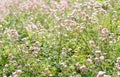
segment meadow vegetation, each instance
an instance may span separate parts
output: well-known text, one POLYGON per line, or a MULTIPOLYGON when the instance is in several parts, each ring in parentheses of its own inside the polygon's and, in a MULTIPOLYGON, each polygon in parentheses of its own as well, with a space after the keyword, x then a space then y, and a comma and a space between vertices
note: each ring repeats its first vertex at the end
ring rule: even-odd
POLYGON ((0 77, 120 77, 120 0, 8 0, 4 2, 0 2, 0 77))

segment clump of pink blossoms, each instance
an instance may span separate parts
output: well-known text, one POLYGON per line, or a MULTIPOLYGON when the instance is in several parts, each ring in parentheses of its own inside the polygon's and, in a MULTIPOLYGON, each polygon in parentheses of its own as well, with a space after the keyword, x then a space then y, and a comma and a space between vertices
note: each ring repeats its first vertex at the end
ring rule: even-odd
POLYGON ((61 0, 60 3, 60 8, 64 8, 64 9, 68 8, 68 2, 65 0, 61 0))
POLYGON ((108 36, 106 35, 110 32, 109 31, 107 28, 103 28, 102 31, 103 36, 108 36))
POLYGON ((81 72, 86 72, 87 71, 87 67, 84 65, 80 67, 81 72))
POLYGON ((34 24, 33 23, 29 25, 25 28, 29 31, 34 31, 38 30, 38 27, 34 24))
POLYGON ((4 33, 5 33, 9 40, 16 41, 18 39, 19 35, 17 30, 15 29, 6 29, 4 33))

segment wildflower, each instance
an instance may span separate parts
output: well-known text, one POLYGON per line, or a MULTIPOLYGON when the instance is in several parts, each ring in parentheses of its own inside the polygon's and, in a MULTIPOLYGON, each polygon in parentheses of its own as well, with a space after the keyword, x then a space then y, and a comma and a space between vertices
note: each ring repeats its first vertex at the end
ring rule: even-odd
POLYGON ((75 65, 78 67, 80 67, 80 63, 78 61, 75 65))
POLYGON ((15 57, 14 56, 11 52, 9 55, 9 59, 11 60, 15 57))
POLYGON ((113 41, 109 41, 109 44, 113 44, 113 41))
POLYGON ((13 74, 13 77, 19 77, 19 75, 23 72, 20 70, 15 70, 17 71, 13 72, 12 76, 13 74))
POLYGON ((17 76, 16 72, 11 73, 13 74, 13 77, 18 77, 18 74, 17 76))
POLYGON ((67 55, 66 52, 62 51, 61 55, 64 57, 67 55))
POLYGON ((100 54, 102 52, 100 50, 96 50, 95 52, 96 54, 100 54))
POLYGON ((76 15, 77 14, 77 10, 75 10, 77 9, 73 10, 71 15, 76 15))
POLYGON ((6 36, 7 34, 8 39, 13 40, 11 41, 16 41, 18 39, 19 35, 16 29, 6 29, 5 32, 6 36))
POLYGON ((114 37, 115 36, 114 33, 110 33, 109 39, 110 37, 111 41, 114 37))
POLYGON ((68 8, 68 2, 64 0, 61 0, 60 3, 60 7, 62 8, 66 8, 64 9, 68 8))
POLYGON ((106 56, 107 54, 108 53, 103 53, 103 56, 106 56))
POLYGON ((93 40, 90 40, 89 43, 91 47, 95 47, 95 44, 93 40))
POLYGON ((27 25, 29 26, 25 28, 29 31, 39 30, 38 29, 36 25, 32 23, 33 24, 27 25))
POLYGON ((84 12, 81 12, 81 14, 84 18, 85 17, 88 15, 84 12))
POLYGON ((5 64, 5 68, 9 67, 8 66, 8 64, 5 64))
POLYGON ((95 61, 96 64, 100 61, 99 58, 98 59, 96 56, 95 61))
POLYGON ((67 67, 67 64, 63 62, 63 63, 60 64, 64 67, 62 68, 65 68, 67 67))
POLYGON ((71 20, 66 20, 64 21, 66 25, 73 26, 77 24, 75 21, 71 20))
POLYGON ((116 64, 116 68, 119 70, 120 70, 120 66, 117 62, 116 64))
POLYGON ((82 32, 86 29, 84 26, 81 26, 77 27, 81 30, 79 31, 82 32))
POLYGON ((89 57, 87 60, 87 63, 92 64, 92 61, 89 57))
POLYGON ((109 75, 105 75, 102 77, 112 77, 109 75))
POLYGON ((104 56, 100 56, 99 58, 102 62, 104 60, 104 56))
POLYGON ((34 51, 33 54, 36 58, 38 54, 38 52, 36 51, 34 51))
POLYGON ((53 77, 51 76, 53 76, 51 72, 48 67, 46 68, 45 68, 44 72, 41 73, 45 76, 53 77))
POLYGON ((86 72, 87 69, 85 65, 84 65, 80 67, 81 72, 86 72))
POLYGON ((16 29, 12 29, 11 32, 11 33, 13 37, 13 38, 18 39, 18 35, 19 37, 17 30, 16 29))
POLYGON ((21 74, 23 72, 20 70, 16 70, 16 73, 21 74))
POLYGON ((109 32, 107 28, 103 28, 102 31, 102 33, 105 37, 109 32))
POLYGON ((33 47, 34 52, 35 51, 39 51, 41 49, 38 47, 33 47))
POLYGON ((38 48, 40 46, 40 42, 38 41, 37 40, 35 44, 38 48))
POLYGON ((117 58, 117 63, 120 64, 120 57, 117 58))
POLYGON ((100 77, 104 75, 106 73, 103 71, 99 71, 96 77, 100 77))

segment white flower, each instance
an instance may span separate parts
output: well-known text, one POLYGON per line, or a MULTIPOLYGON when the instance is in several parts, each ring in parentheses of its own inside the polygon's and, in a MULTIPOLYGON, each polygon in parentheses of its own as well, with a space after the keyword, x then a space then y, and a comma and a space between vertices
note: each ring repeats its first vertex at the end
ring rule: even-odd
POLYGON ((100 56, 100 58, 99 58, 101 61, 104 60, 104 56, 100 56))
POLYGON ((21 74, 22 72, 22 70, 16 70, 16 73, 21 74))
POLYGON ((100 50, 96 50, 95 53, 98 54, 102 52, 100 50))
POLYGON ((104 75, 106 73, 103 71, 99 71, 96 77, 99 77, 104 75))
POLYGON ((110 77, 112 76, 106 75, 102 76, 105 77, 110 77))
POLYGON ((92 64, 92 60, 89 58, 88 57, 87 62, 90 64, 92 64))

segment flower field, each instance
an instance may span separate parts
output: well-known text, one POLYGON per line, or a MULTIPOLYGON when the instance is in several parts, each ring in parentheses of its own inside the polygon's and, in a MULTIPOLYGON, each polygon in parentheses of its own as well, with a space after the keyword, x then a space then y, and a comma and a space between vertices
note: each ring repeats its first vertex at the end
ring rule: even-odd
POLYGON ((120 0, 0 0, 0 77, 120 77, 120 0))

